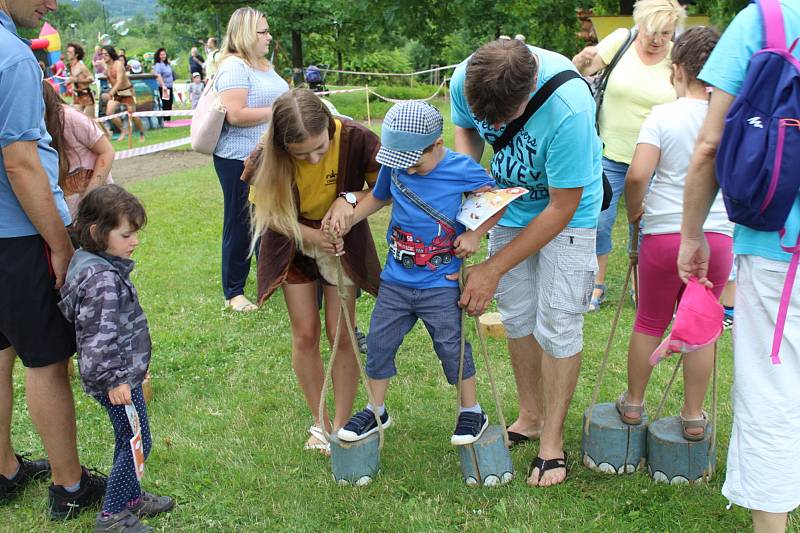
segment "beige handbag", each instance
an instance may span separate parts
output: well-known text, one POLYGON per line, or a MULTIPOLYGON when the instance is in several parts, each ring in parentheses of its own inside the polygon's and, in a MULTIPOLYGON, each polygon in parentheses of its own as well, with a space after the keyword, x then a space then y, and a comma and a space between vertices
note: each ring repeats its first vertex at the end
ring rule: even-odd
POLYGON ((199 100, 193 115, 190 127, 190 137, 192 149, 198 152, 206 154, 213 154, 220 136, 227 110, 222 106, 218 91, 213 88, 213 80, 208 83, 199 100))

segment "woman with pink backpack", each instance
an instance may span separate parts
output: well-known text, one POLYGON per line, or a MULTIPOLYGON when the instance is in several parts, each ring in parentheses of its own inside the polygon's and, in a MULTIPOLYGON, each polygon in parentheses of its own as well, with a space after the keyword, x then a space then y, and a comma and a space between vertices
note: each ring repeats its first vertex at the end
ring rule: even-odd
MULTIPOLYGON (((628 388, 619 398, 616 405, 623 423, 635 425, 642 422, 645 392, 652 369, 650 361, 672 319, 678 302, 684 294, 684 285, 675 268, 679 248, 685 179, 697 136, 708 110, 708 86, 696 78, 719 38, 717 31, 707 27, 695 27, 683 33, 675 44, 672 53, 672 80, 679 98, 674 102, 655 106, 642 127, 632 162, 627 174, 625 192, 629 223, 636 224, 643 222, 641 247, 639 257, 640 298, 628 354, 628 388)), ((711 343, 687 355, 684 360, 684 379, 685 399, 681 414, 683 437, 691 441, 703 440, 708 420, 702 406, 713 365, 713 338, 711 343)), ((711 250, 708 278, 713 284, 713 296, 718 299, 726 283, 732 264, 732 246, 733 224, 729 222, 722 198, 718 196, 703 228, 711 250)), ((722 331, 721 315, 717 333, 722 331)))

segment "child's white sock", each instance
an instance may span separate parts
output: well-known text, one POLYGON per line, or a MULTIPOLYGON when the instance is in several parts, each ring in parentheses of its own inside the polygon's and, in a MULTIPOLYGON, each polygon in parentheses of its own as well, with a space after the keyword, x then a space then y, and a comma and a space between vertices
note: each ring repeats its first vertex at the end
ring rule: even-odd
POLYGON ((377 412, 375 407, 368 403, 367 408, 369 410, 376 414, 376 411, 378 415, 382 417, 385 412, 385 404, 383 404, 377 408, 377 412))
POLYGON ((476 403, 473 407, 468 407, 460 406, 459 412, 469 412, 478 414, 482 412, 482 409, 479 403, 476 403))
POLYGON ((72 485, 68 486, 63 486, 66 492, 70 493, 74 493, 78 491, 80 488, 80 479, 78 482, 72 485))

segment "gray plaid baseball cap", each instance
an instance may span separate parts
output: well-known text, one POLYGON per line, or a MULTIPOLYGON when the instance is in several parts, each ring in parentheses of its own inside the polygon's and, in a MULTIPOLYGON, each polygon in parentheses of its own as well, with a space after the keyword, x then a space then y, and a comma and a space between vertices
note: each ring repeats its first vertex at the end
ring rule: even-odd
POLYGON ((443 119, 440 113, 434 106, 422 101, 406 101, 394 105, 387 113, 384 119, 381 132, 381 147, 376 157, 377 162, 390 168, 405 169, 416 165, 425 149, 436 141, 442 135, 443 127, 443 119))

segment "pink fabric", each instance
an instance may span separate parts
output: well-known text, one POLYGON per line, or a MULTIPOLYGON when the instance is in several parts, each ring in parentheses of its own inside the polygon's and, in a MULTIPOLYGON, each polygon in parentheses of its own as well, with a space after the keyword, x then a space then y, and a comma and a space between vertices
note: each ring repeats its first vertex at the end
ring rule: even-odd
POLYGON ((785 48, 786 41, 783 17, 779 0, 759 0, 758 4, 760 8, 764 22, 765 34, 765 48, 785 48))
MULTIPOLYGON (((685 286, 678 276, 676 264, 680 241, 680 233, 650 234, 643 236, 639 257, 639 300, 634 328, 636 332, 651 336, 662 337, 670 323, 685 286)), ((721 233, 705 233, 710 249, 710 258, 708 278, 714 285, 713 292, 717 300, 724 288, 731 270, 733 258, 732 249, 732 238, 721 233)))
POLYGON ((652 366, 674 353, 687 353, 695 351, 710 345, 716 341, 723 332, 723 324, 724 310, 717 296, 706 286, 700 283, 696 277, 691 277, 686 285, 677 308, 671 332, 650 356, 649 361, 652 366))
POLYGON ((800 234, 794 246, 785 246, 782 241, 785 235, 785 229, 781 229, 779 233, 781 240, 781 247, 785 252, 793 254, 792 255, 781 297, 775 330, 773 334, 773 340, 770 357, 773 364, 781 364, 779 354, 783 336, 787 315, 792 293, 792 289, 800 260, 800 234))
MULTIPOLYGON (((80 168, 93 169, 98 156, 91 149, 104 134, 97 125, 83 113, 69 106, 64 105, 64 120, 63 129, 65 145, 68 153, 69 167, 69 173, 80 168)), ((77 211, 77 206, 80 199, 78 194, 65 197, 66 202, 73 219, 77 211)), ((106 183, 113 183, 112 175, 109 173, 106 183)))

